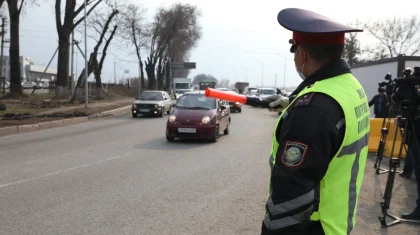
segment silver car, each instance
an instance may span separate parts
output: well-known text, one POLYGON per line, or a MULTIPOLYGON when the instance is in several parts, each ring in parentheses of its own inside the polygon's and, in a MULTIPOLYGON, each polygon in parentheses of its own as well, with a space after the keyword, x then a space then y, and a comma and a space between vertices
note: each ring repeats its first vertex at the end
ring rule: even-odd
POLYGON ((140 96, 136 97, 132 105, 132 116, 136 118, 138 114, 158 116, 163 117, 165 113, 169 115, 171 111, 172 107, 172 101, 168 93, 164 91, 149 90, 151 91, 145 91, 140 94, 140 96))

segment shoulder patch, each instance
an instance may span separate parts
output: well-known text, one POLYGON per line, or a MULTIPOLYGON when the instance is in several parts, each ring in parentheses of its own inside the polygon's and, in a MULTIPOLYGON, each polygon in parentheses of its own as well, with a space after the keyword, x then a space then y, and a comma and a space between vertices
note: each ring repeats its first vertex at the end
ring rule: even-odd
POLYGON ((281 157, 281 161, 283 165, 290 168, 294 168, 299 166, 303 164, 306 158, 306 157, 308 150, 308 145, 304 143, 296 141, 286 141, 283 150, 281 157))
POLYGON ((309 93, 307 94, 306 94, 300 97, 299 98, 296 102, 294 106, 295 107, 301 106, 305 106, 309 104, 311 101, 314 95, 314 93, 309 93))

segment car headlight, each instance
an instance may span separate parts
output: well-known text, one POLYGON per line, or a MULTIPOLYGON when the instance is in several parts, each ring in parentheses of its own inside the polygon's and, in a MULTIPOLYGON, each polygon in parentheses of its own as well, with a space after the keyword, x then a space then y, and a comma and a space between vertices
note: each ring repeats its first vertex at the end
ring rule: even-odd
POLYGON ((168 119, 168 121, 172 123, 173 122, 176 120, 176 116, 174 115, 170 115, 168 119))
POLYGON ((210 118, 209 116, 205 116, 204 118, 203 116, 202 123, 205 124, 209 123, 211 119, 210 118))
POLYGON ((240 103, 238 102, 234 103, 237 105, 240 105, 240 103))

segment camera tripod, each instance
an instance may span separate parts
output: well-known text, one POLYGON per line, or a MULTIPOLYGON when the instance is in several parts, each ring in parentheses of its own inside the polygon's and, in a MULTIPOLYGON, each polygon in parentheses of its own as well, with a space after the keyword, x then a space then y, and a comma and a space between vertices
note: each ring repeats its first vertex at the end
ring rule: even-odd
MULTIPOLYGON (((420 225, 420 221, 414 220, 404 219, 394 215, 388 213, 392 196, 392 192, 397 171, 396 169, 400 166, 400 160, 402 152, 404 145, 404 141, 407 135, 407 131, 402 131, 398 124, 397 129, 395 133, 393 145, 391 152, 391 158, 390 156, 388 175, 387 181, 383 198, 385 200, 380 203, 383 215, 379 217, 380 222, 382 227, 387 227, 395 225, 404 222, 412 223, 420 225), (396 158, 392 158, 395 144, 396 137, 399 129, 403 136, 399 150, 398 157, 396 158), (394 220, 388 223, 387 224, 386 218, 388 217, 394 220)), ((409 124, 414 131, 415 129, 414 124, 414 120, 412 119, 407 120, 404 130, 407 130, 409 124)), ((417 138, 415 133, 413 133, 412 137, 415 141, 415 145, 416 151, 420 153, 417 138)))
MULTIPOLYGON (((381 162, 382 162, 385 149, 385 145, 386 141, 388 135, 391 122, 391 118, 383 118, 383 121, 381 131, 381 136, 378 148, 376 162, 375 160, 374 168, 376 168, 376 172, 375 170, 376 175, 377 175, 390 172, 389 171, 389 170, 381 168, 381 162), (386 128, 385 126, 386 123, 386 128)), ((392 153, 394 148, 396 138, 396 134, 394 137, 392 153)), ((398 132, 398 128, 397 127, 396 132, 397 133, 398 132)), ((398 173, 402 173, 399 170, 398 173)), ((392 159, 392 155, 391 153, 391 157, 392 159)))

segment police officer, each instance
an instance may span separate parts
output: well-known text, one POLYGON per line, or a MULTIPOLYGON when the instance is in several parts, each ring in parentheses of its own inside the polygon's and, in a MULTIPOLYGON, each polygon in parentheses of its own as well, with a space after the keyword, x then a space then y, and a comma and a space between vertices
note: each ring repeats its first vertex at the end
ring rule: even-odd
POLYGON ((368 152, 368 142, 370 127, 370 112, 367 98, 363 88, 351 73, 349 65, 342 58, 346 32, 363 32, 361 30, 342 25, 314 12, 290 7, 279 12, 278 21, 284 28, 293 31, 293 37, 290 41, 297 72, 303 81, 289 97, 279 96, 278 100, 271 103, 270 107, 281 105, 285 108, 278 120, 272 139, 272 146, 270 160, 271 175, 264 219, 262 225, 262 235, 281 234, 316 234, 339 235, 349 234, 355 225, 357 201, 364 174, 365 164, 368 152))

